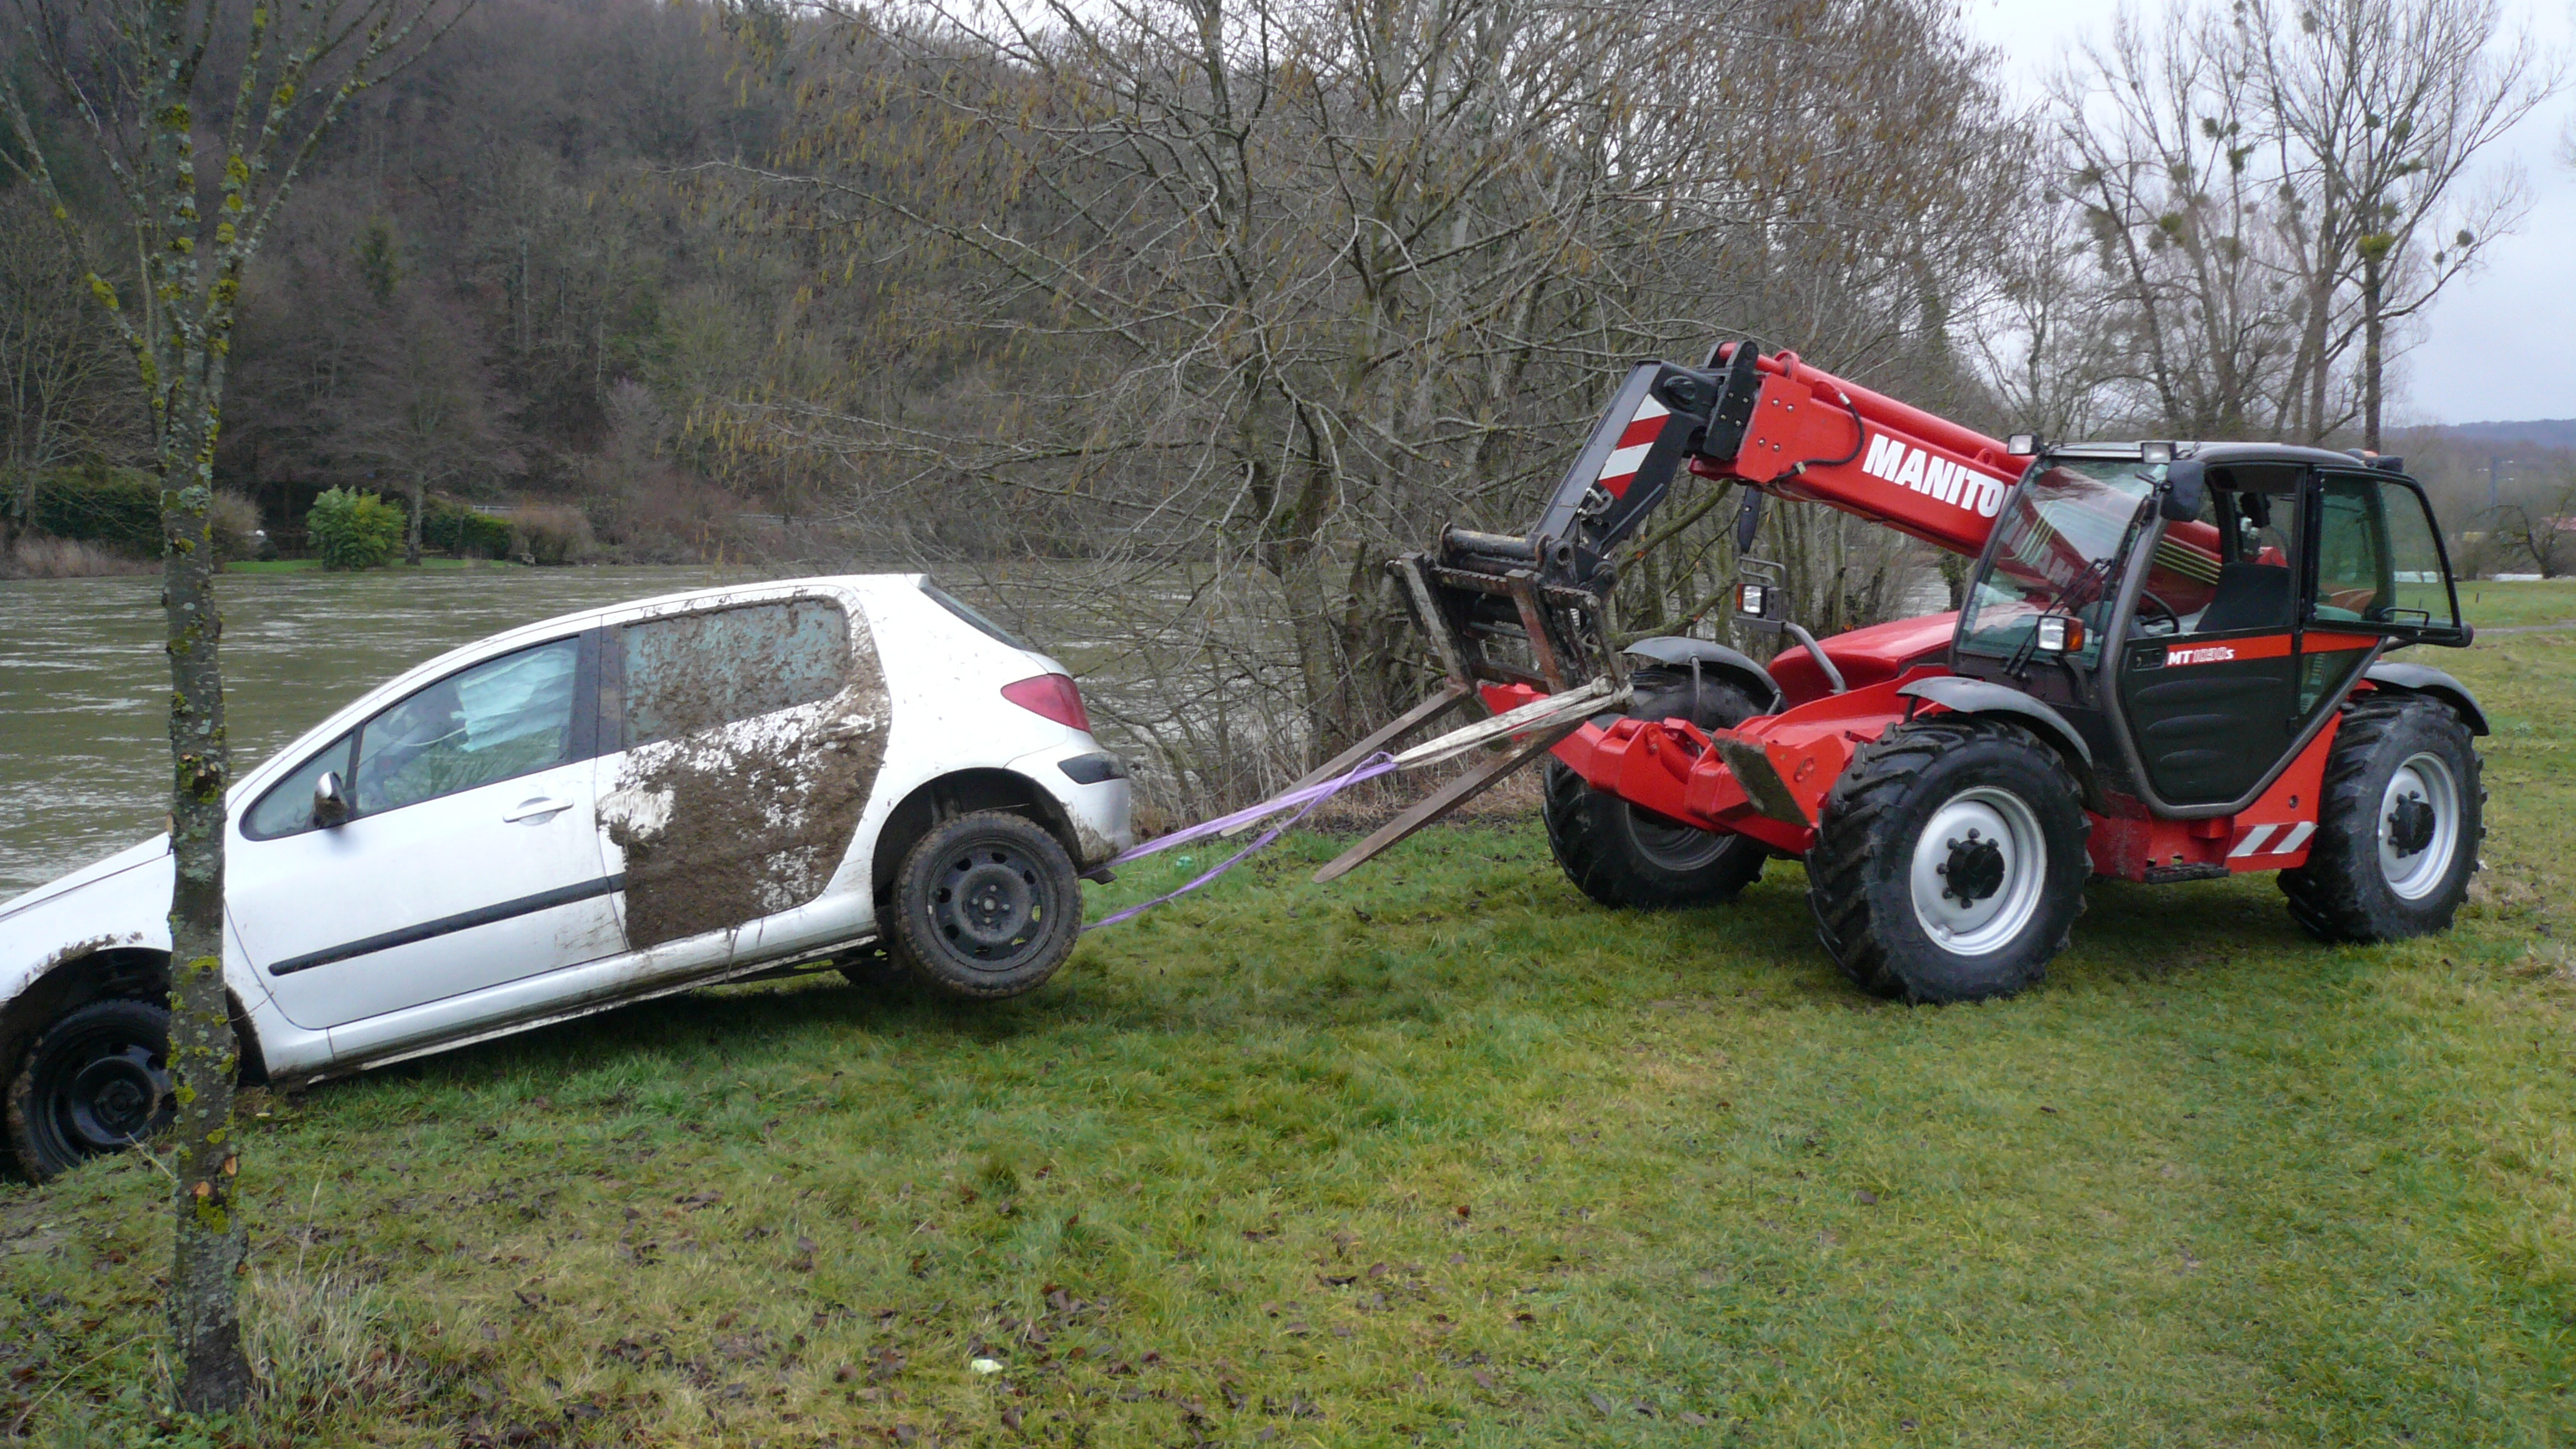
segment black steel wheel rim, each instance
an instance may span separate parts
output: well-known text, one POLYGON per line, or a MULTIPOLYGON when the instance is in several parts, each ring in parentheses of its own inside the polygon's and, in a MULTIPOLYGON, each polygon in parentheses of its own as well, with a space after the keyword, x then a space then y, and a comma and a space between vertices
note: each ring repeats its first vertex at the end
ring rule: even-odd
POLYGON ((158 1044, 131 1040, 125 1032, 102 1029, 69 1042, 48 1054, 38 1086, 39 1111, 68 1155, 91 1156, 122 1150, 166 1126, 173 1113, 170 1077, 158 1044))
POLYGON ((1057 907, 1043 862, 1016 843, 1001 838, 965 842, 947 854, 934 877, 929 895, 929 914, 936 934, 961 960, 983 969, 1006 970, 1042 951, 1046 929, 1057 907))
POLYGON ((1730 836, 1674 822, 1624 801, 1622 805, 1630 838, 1639 855, 1658 868, 1672 873, 1689 873, 1707 868, 1723 854, 1730 842, 1730 836))

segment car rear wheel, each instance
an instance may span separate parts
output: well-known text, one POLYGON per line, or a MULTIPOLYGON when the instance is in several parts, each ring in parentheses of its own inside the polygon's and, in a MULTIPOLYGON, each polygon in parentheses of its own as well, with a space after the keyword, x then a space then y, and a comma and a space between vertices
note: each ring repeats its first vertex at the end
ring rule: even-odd
POLYGON ((40 1182, 93 1157, 122 1150, 168 1127, 175 1110, 167 1061, 168 1015, 163 1007, 134 999, 93 1001, 64 1015, 40 1034, 28 1050, 6 1094, 6 1120, 10 1146, 27 1176, 40 1182))
POLYGON ((1068 958, 1081 929, 1081 891, 1070 855, 1051 833, 1021 815, 983 810, 937 823, 905 856, 894 885, 887 940, 892 958, 917 978, 954 995, 982 999, 1014 996, 1041 986, 1068 958))

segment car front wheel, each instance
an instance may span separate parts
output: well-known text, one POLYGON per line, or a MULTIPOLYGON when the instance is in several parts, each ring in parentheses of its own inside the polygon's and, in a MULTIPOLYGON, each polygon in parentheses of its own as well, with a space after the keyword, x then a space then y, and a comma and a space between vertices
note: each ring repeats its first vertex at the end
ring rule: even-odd
POLYGON ((906 854, 895 881, 887 936, 891 957, 915 977, 954 995, 983 999, 1013 997, 1041 986, 1069 957, 1082 926, 1080 886, 1071 857, 1051 833, 1022 815, 983 810, 939 822, 906 854))
POLYGON ((88 1003, 56 1020, 32 1043, 6 1093, 6 1122, 10 1145, 24 1173, 38 1182, 67 1170, 88 1158, 122 1150, 168 1127, 175 1109, 167 1061, 168 1015, 162 1006, 137 1000, 111 999, 88 1003))

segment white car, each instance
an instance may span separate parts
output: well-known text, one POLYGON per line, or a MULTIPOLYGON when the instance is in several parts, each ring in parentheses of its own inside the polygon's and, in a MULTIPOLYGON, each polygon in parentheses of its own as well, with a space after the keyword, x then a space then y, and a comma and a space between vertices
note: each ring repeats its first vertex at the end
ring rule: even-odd
MULTIPOLYGON (((1079 882, 1133 842, 1126 766, 1097 743, 1067 672, 918 576, 852 576, 695 591, 531 624, 436 658, 372 691, 234 782, 226 838, 226 971, 250 1073, 284 1084, 333 1076, 697 986, 885 954, 915 976, 962 996, 1009 997, 1043 983, 1070 953, 1083 916, 1079 882)), ((148 1134, 169 1116, 164 1050, 171 859, 165 835, 0 904, 0 1064, 10 1145, 23 1171, 39 1178, 148 1134)))

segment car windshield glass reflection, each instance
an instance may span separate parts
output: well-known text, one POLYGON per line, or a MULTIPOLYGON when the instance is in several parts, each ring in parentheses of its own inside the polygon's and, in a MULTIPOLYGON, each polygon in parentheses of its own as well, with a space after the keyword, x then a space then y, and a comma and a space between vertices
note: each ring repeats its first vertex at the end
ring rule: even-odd
POLYGON ((507 779, 562 761, 570 747, 578 641, 566 639, 490 661, 426 688, 370 721, 361 734, 356 793, 359 812, 373 813, 507 779))

